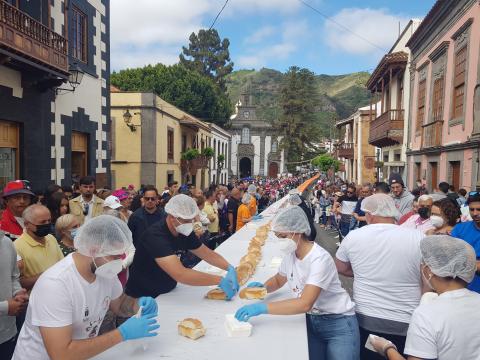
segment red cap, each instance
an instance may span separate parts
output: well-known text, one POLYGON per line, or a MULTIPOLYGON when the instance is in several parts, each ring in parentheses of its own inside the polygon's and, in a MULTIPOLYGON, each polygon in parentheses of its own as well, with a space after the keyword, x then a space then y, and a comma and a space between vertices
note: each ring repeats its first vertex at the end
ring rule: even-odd
POLYGON ((23 180, 16 180, 7 183, 3 190, 2 197, 6 197, 17 194, 27 194, 32 196, 36 195, 32 192, 30 187, 27 181, 23 180))

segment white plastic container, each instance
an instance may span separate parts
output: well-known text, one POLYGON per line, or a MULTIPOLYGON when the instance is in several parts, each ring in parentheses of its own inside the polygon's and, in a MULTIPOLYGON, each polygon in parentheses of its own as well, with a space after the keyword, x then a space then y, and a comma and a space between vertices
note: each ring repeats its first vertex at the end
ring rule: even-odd
POLYGON ((252 327, 251 323, 238 321, 234 316, 234 314, 226 314, 225 317, 225 327, 228 337, 237 337, 235 338, 244 337, 248 337, 251 335, 252 327))

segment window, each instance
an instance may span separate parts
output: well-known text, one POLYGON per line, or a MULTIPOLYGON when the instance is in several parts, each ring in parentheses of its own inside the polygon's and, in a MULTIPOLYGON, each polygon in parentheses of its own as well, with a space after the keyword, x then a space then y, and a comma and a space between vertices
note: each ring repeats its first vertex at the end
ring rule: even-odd
POLYGON ((421 180, 422 176, 421 175, 421 163, 417 163, 419 162, 415 163, 415 180, 421 180))
POLYGON ((454 119, 459 118, 463 116, 464 98, 465 85, 466 75, 467 47, 465 46, 457 52, 455 56, 454 82, 453 97, 453 115, 452 113, 454 119))
POLYGON ((182 135, 182 152, 185 152, 187 148, 187 137, 186 135, 182 135))
POLYGON ((433 121, 439 121, 443 120, 443 97, 444 79, 443 75, 434 81, 433 90, 433 101, 432 105, 433 117, 433 121))
POLYGON ((167 159, 169 160, 173 160, 174 158, 174 130, 172 129, 168 129, 167 132, 167 159))
POLYGON ((272 153, 276 153, 277 151, 277 142, 275 139, 272 144, 271 151, 272 153))
POLYGON ((72 7, 72 36, 71 40, 72 46, 73 51, 72 56, 77 59, 85 63, 87 62, 87 19, 86 15, 77 9, 78 8, 72 7))
POLYGON ((416 131, 420 131, 421 128, 423 124, 425 112, 426 89, 426 79, 424 79, 419 82, 418 96, 417 99, 417 112, 416 127, 416 131))
POLYGON ((244 127, 242 130, 241 141, 242 144, 249 144, 250 142, 250 129, 248 127, 244 127))

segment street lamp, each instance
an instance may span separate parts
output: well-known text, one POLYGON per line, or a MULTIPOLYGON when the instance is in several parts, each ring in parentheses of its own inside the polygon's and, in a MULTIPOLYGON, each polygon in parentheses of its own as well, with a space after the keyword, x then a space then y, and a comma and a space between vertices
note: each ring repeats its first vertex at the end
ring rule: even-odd
MULTIPOLYGON (((123 117, 124 121, 127 127, 129 127, 129 128, 131 132, 135 132, 137 127, 139 127, 142 125, 137 125, 132 123, 132 115, 129 111, 128 109, 124 112, 123 117)), ((137 115, 141 113, 139 112, 134 112, 133 116, 134 115, 137 115)))
POLYGON ((61 91, 70 92, 74 92, 75 90, 80 84, 83 78, 84 72, 78 67, 77 63, 73 63, 70 67, 69 70, 68 83, 70 84, 71 88, 56 88, 54 92, 58 95, 61 91))

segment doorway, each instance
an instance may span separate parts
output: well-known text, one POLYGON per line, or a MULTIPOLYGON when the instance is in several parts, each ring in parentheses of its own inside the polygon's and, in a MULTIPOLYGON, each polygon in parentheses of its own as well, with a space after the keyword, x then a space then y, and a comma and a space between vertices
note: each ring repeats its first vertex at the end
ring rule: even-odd
POLYGON ((460 173, 461 165, 460 161, 452 161, 454 162, 450 162, 451 170, 451 185, 453 185, 455 189, 455 191, 458 191, 460 187, 460 173))
POLYGON ((252 175, 251 166, 251 161, 249 158, 245 157, 240 160, 239 168, 240 172, 240 178, 244 178, 249 177, 252 175))
POLYGON ((8 182, 19 178, 19 128, 16 123, 0 121, 0 188, 3 188, 8 182))
POLYGON ((438 163, 436 162, 430 162, 431 179, 430 186, 431 191, 435 191, 437 187, 438 183, 438 163))
POLYGON ((269 164, 268 173, 268 177, 273 178, 277 178, 277 177, 279 170, 278 163, 274 162, 272 162, 269 164))
POLYGON ((72 132, 72 144, 71 149, 72 153, 71 158, 71 173, 72 179, 78 179, 82 177, 87 175, 88 144, 88 138, 87 134, 82 133, 78 132, 72 132))

